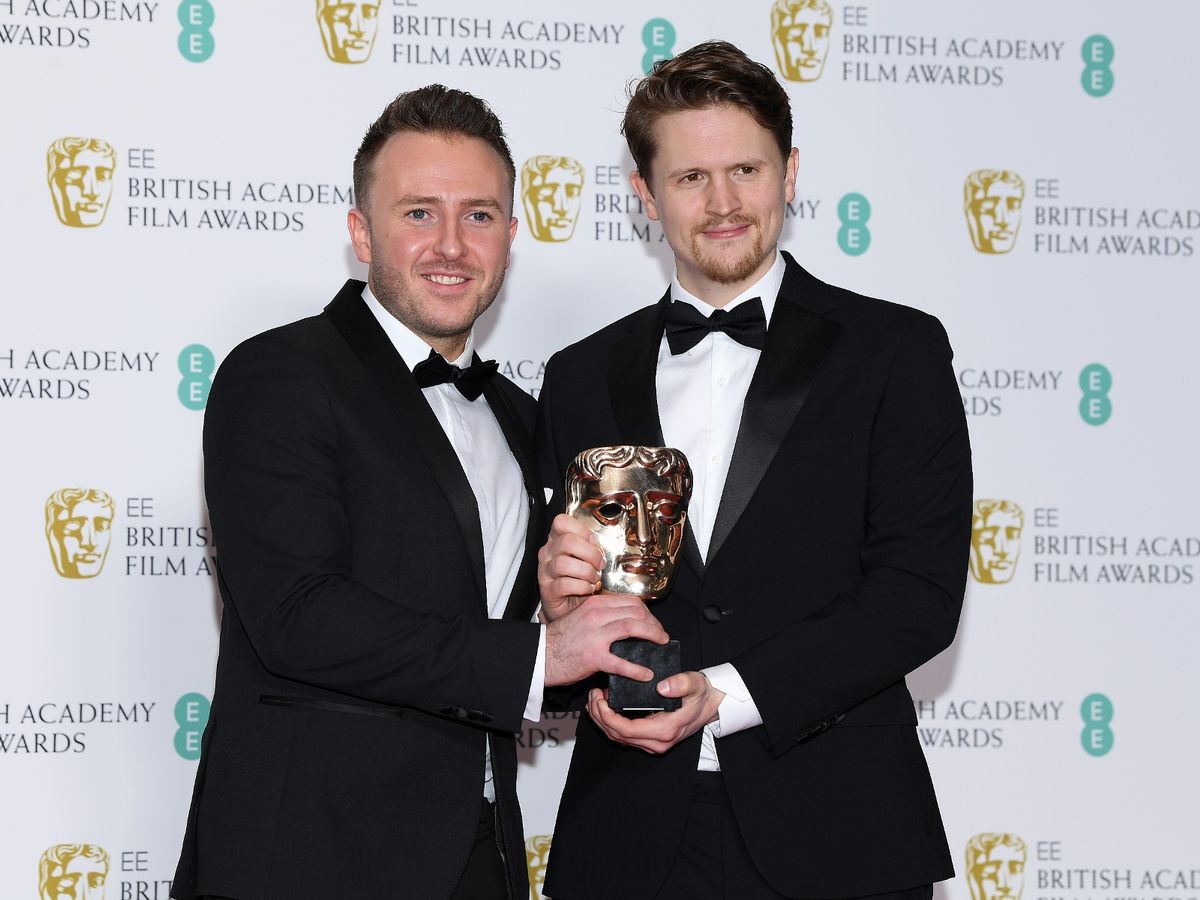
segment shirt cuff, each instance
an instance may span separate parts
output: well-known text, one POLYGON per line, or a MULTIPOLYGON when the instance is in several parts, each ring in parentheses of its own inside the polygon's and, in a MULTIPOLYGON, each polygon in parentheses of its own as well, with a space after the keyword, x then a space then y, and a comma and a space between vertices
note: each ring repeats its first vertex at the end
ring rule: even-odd
POLYGON ((524 719, 533 722, 540 721, 542 711, 545 682, 546 640, 547 626, 539 626, 539 642, 529 690, 527 703, 523 715, 524 719))
POLYGON ((761 715, 742 678, 732 663, 727 663, 700 670, 714 687, 724 692, 725 696, 718 708, 718 720, 710 725, 716 737, 726 736, 762 724, 761 715))

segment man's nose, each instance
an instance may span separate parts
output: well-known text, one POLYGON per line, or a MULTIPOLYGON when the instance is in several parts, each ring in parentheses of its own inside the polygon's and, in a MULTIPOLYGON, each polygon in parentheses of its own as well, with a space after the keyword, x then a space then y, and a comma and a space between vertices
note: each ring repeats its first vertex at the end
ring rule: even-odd
POLYGON ((717 175, 710 182, 707 205, 710 213, 723 217, 731 214, 740 208, 740 200, 735 189, 726 176, 717 175))
POLYGON ((450 217, 441 224, 437 236, 434 249, 440 257, 450 260, 458 259, 465 255, 466 249, 463 239, 461 222, 456 218, 450 217))

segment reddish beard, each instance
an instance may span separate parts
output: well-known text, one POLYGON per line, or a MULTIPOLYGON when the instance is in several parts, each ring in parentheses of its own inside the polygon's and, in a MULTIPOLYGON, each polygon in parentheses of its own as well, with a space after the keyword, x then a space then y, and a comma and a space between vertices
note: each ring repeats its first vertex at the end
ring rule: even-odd
POLYGON ((762 232, 758 218, 738 215, 728 218, 713 218, 692 228, 692 254, 703 275, 711 281, 720 284, 736 284, 750 277, 762 263, 765 256, 762 239, 762 232), (753 245, 739 258, 730 260, 716 257, 703 252, 701 242, 701 234, 721 225, 746 226, 753 230, 754 240, 753 245))

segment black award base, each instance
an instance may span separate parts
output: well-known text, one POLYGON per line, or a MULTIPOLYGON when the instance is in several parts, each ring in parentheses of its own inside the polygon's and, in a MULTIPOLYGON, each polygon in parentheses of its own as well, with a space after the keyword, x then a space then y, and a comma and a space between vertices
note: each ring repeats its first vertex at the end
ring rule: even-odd
POLYGON ((614 642, 610 649, 615 655, 653 670, 656 676, 651 681, 643 682, 616 675, 609 675, 609 692, 608 701, 610 708, 629 718, 644 716, 655 712, 678 710, 682 704, 680 698, 667 698, 658 693, 657 686, 662 680, 681 671, 679 641, 672 640, 662 645, 647 640, 631 638, 614 642))

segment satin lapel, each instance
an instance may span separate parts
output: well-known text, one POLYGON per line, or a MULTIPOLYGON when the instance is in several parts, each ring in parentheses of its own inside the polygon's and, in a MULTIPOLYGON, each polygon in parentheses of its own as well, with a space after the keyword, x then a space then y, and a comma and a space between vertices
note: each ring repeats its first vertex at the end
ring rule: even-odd
MULTIPOLYGON (((661 447, 664 442, 659 414, 656 387, 657 363, 670 295, 669 289, 652 313, 632 327, 628 333, 614 344, 610 352, 608 382, 610 399, 621 443, 661 447)), ((683 557, 699 573, 703 573, 704 565, 692 530, 689 524, 685 530, 683 557)))
POLYGON ((536 583, 536 555, 544 536, 544 496, 538 484, 532 438, 523 427, 500 387, 498 375, 485 384, 483 395, 492 411, 521 470, 524 486, 529 502, 529 512, 524 555, 510 595, 504 608, 503 618, 525 621, 531 619, 536 602, 534 591, 536 583))
POLYGON ((637 445, 662 446, 663 440, 656 395, 656 380, 657 358, 664 326, 666 305, 670 302, 668 292, 650 314, 639 318, 627 334, 615 342, 610 352, 608 378, 609 395, 621 443, 637 445))
POLYGON ((460 528, 481 604, 486 604, 486 587, 481 528, 475 496, 453 448, 406 365, 362 298, 363 283, 351 280, 325 309, 325 313, 354 351, 428 465, 452 509, 460 528))
POLYGON ((825 356, 836 340, 843 326, 813 312, 786 296, 790 281, 785 279, 784 288, 775 305, 765 346, 747 393, 734 450, 709 545, 708 560, 712 560, 743 512, 807 398, 814 378, 825 356))

